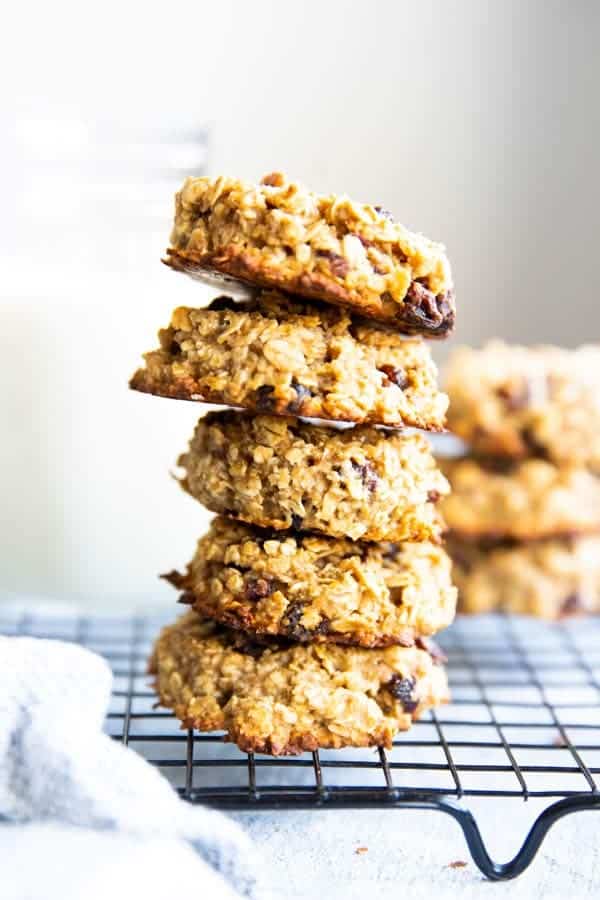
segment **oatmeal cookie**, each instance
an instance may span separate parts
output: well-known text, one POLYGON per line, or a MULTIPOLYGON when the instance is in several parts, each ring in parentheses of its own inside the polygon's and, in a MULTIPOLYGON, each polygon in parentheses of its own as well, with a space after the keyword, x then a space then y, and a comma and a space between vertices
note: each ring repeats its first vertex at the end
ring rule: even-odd
POLYGON ((453 538, 448 543, 448 549, 454 561, 453 574, 459 590, 459 610, 470 613, 481 613, 499 610, 553 619, 581 613, 600 613, 600 536, 585 536, 578 538, 569 538, 491 545, 483 545, 453 538))
POLYGON ((256 644, 240 633, 231 631, 190 612, 173 625, 163 629, 155 646, 149 670, 156 675, 155 685, 162 705, 173 710, 185 728, 196 728, 202 731, 225 731, 225 740, 234 741, 243 751, 285 756, 322 748, 361 747, 375 745, 389 747, 396 732, 406 730, 426 709, 448 701, 447 677, 438 657, 424 644, 412 648, 392 647, 381 650, 368 650, 327 645, 256 644))
POLYGON ((449 558, 442 548, 427 542, 398 544, 368 544, 307 534, 294 534, 261 530, 236 521, 218 517, 198 543, 196 552, 185 574, 174 572, 165 577, 183 593, 182 601, 193 605, 197 612, 235 628, 258 634, 279 635, 301 642, 343 643, 371 647, 384 646, 397 643, 409 645, 419 636, 432 634, 450 624, 454 617, 456 592, 451 582, 449 558))
POLYGON ((344 310, 294 301, 275 294, 267 294, 238 304, 229 298, 219 298, 206 309, 176 308, 169 327, 159 333, 161 348, 145 355, 146 367, 135 374, 130 383, 132 389, 169 397, 210 402, 247 408, 255 411, 396 426, 407 425, 438 431, 444 428, 447 397, 436 389, 437 370, 426 345, 420 338, 405 338, 385 328, 353 320, 344 310))
POLYGON ((443 499, 441 509, 450 530, 464 537, 507 537, 522 540, 571 535, 600 531, 600 478, 586 469, 569 466, 559 466, 541 459, 531 459, 520 462, 483 461, 465 458, 458 460, 445 460, 440 463, 452 486, 452 493, 443 499))
POLYGON ((570 350, 547 346, 529 347, 507 345, 493 340, 480 350, 460 347, 450 358, 445 385, 451 400, 448 421, 449 428, 471 445, 475 454, 518 458, 533 456, 546 458, 559 464, 568 463, 600 468, 600 345, 592 345, 570 350))
POLYGON ((443 526, 435 502, 449 491, 448 483, 435 464, 428 441, 421 435, 360 426, 350 428, 318 427, 296 419, 244 413, 230 410, 209 414, 199 421, 188 451, 177 461, 184 471, 182 486, 210 510, 266 528, 317 531, 331 536, 374 541, 438 540, 443 526))
POLYGON ((348 307, 364 316, 386 321, 403 332, 444 338, 453 329, 455 310, 450 267, 443 247, 407 230, 380 207, 357 203, 344 196, 318 195, 274 172, 257 185, 226 177, 189 177, 176 197, 175 222, 165 263, 201 278, 207 273, 221 273, 260 287, 276 288, 301 296, 348 307))

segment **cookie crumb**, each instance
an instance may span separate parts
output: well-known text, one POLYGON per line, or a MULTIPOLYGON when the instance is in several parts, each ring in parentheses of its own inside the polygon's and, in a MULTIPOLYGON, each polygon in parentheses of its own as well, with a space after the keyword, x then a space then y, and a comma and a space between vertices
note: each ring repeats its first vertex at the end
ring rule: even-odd
POLYGON ((465 867, 469 864, 465 861, 461 860, 456 860, 449 863, 447 867, 455 869, 460 869, 465 867))
POLYGON ((359 846, 354 850, 355 855, 362 855, 368 852, 368 847, 364 846, 359 846))

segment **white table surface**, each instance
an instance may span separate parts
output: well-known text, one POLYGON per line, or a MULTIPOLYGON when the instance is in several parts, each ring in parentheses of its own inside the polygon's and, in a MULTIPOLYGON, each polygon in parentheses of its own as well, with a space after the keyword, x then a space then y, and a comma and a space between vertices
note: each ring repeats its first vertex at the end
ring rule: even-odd
MULTIPOLYGON (((333 900, 386 900, 392 898, 455 900, 460 893, 461 900, 489 897, 516 900, 575 900, 600 897, 600 815, 592 812, 577 814, 558 823, 551 831, 531 867, 517 879, 502 883, 486 881, 471 860, 459 827, 452 819, 437 812, 397 810, 260 814, 240 814, 235 816, 253 837, 263 855, 272 897, 333 900), (451 868, 449 862, 467 861, 465 868, 451 868), (356 854, 357 847, 366 847, 368 851, 356 854)), ((516 835, 524 835, 529 817, 523 803, 517 800, 506 814, 498 815, 488 805, 488 813, 478 817, 485 834, 500 838, 489 845, 499 847, 496 856, 501 861, 509 857, 516 835)))

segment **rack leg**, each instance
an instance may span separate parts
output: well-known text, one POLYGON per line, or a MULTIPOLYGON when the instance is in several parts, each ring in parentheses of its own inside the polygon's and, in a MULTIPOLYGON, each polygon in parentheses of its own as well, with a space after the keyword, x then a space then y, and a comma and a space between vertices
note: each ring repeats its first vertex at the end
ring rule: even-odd
POLYGON ((445 799, 436 802, 435 806, 453 817, 461 827, 473 860, 485 877, 491 880, 509 880, 515 878, 524 872, 532 862, 551 827, 564 816, 578 812, 594 810, 600 810, 600 793, 566 798, 556 802, 544 810, 538 817, 532 826, 523 844, 513 859, 505 863, 497 863, 492 860, 486 848, 474 817, 468 809, 453 801, 445 799))

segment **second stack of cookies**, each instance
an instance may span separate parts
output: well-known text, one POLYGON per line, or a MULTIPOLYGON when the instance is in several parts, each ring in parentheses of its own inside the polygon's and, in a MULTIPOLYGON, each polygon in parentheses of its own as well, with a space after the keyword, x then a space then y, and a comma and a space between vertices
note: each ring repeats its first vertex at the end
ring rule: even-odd
POLYGON ((548 346, 524 347, 493 341, 480 350, 461 348, 449 361, 447 384, 450 400, 449 424, 453 431, 470 445, 469 455, 442 463, 454 491, 442 504, 451 534, 449 543, 463 611, 471 612, 506 611, 552 618, 600 610, 600 347, 594 345, 571 350, 548 346))
MULTIPOLYGON (((408 336, 401 331, 444 331, 453 315, 449 291, 436 296, 426 285, 428 265, 433 286, 444 270, 439 247, 406 232, 377 210, 345 200, 343 236, 351 235, 363 252, 372 244, 377 255, 387 243, 412 242, 423 273, 403 307, 384 297, 378 310, 367 307, 368 293, 333 291, 351 273, 354 244, 343 258, 344 238, 336 237, 336 250, 322 250, 329 278, 313 262, 310 282, 293 272, 294 296, 264 289, 250 299, 237 302, 222 296, 205 309, 175 309, 170 326, 160 333, 160 348, 146 355, 146 365, 132 379, 132 388, 163 396, 221 403, 237 408, 210 413, 199 421, 187 452, 180 457, 181 483, 186 491, 218 515, 202 538, 186 571, 166 575, 193 611, 162 633, 152 658, 160 697, 190 727, 222 730, 243 749, 280 754, 327 747, 385 745, 427 708, 447 700, 447 683, 439 655, 426 638, 450 624, 455 614, 456 591, 451 582, 449 558, 441 546, 442 520, 436 504, 450 490, 422 434, 400 430, 405 426, 441 430, 448 399, 437 388, 435 367, 422 336, 408 336)), ((259 186, 194 178, 194 228, 186 227, 186 186, 179 198, 172 254, 178 269, 222 269, 261 285, 271 270, 281 279, 291 268, 259 266, 246 243, 244 267, 232 250, 208 258, 183 253, 177 234, 185 231, 187 246, 199 222, 214 243, 222 217, 226 235, 239 228, 243 211, 261 216, 305 228, 308 207, 313 229, 326 220, 325 200, 272 175, 259 186)), ((407 268, 405 252, 396 251, 396 272, 389 260, 379 259, 381 283, 386 264, 392 280, 407 268)))

